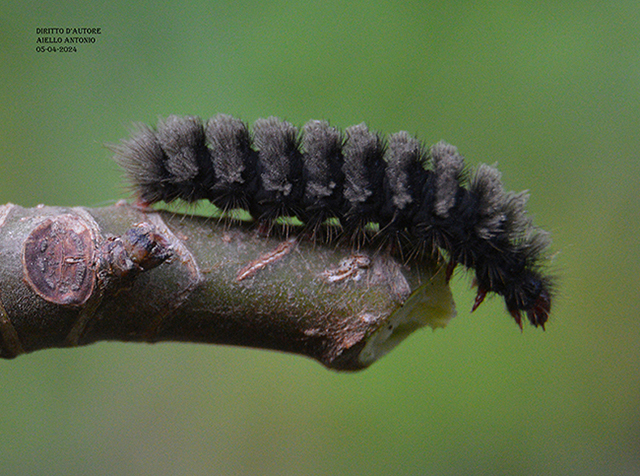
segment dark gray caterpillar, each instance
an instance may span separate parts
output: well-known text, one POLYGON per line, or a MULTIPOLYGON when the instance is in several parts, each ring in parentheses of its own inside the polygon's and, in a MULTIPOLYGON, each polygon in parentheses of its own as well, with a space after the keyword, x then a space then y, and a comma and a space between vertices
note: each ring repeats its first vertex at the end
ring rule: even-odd
POLYGON ((324 121, 309 121, 301 133, 291 124, 272 117, 256 121, 251 134, 246 124, 229 116, 219 114, 204 125, 200 118, 170 116, 154 129, 144 126, 131 138, 116 147, 116 159, 126 171, 140 203, 145 204, 180 199, 190 203, 205 198, 223 210, 243 207, 258 221, 270 221, 283 216, 296 217, 313 230, 328 219, 339 219, 343 237, 367 236, 365 225, 376 222, 380 228, 376 236, 397 246, 405 257, 445 250, 449 260, 449 274, 458 263, 474 270, 478 290, 474 310, 489 291, 503 296, 508 310, 520 325, 523 311, 534 326, 544 326, 551 308, 552 282, 542 269, 549 240, 546 233, 534 227, 525 210, 527 194, 504 191, 498 170, 482 164, 469 175, 456 148, 441 141, 426 151, 418 140, 405 132, 393 133, 386 141, 363 124, 349 127, 344 134, 324 121))

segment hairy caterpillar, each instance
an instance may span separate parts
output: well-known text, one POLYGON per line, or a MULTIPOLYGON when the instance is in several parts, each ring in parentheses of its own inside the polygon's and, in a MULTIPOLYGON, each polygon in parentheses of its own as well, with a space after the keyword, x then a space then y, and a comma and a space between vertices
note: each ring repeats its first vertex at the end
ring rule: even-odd
POLYGON ((449 274, 458 263, 474 270, 478 290, 473 310, 477 308, 489 291, 502 295, 508 310, 520 326, 523 312, 534 326, 544 326, 551 308, 552 282, 542 270, 549 241, 548 234, 535 227, 525 210, 527 194, 503 191, 500 173, 493 167, 482 165, 469 172, 455 147, 441 142, 426 150, 418 140, 405 132, 398 132, 385 139, 362 124, 347 128, 344 133, 322 121, 311 121, 304 125, 301 133, 291 124, 273 117, 256 121, 252 133, 244 122, 226 115, 218 115, 205 123, 197 117, 170 116, 155 128, 141 126, 133 136, 116 147, 116 159, 124 169, 140 203, 170 202, 179 199, 188 203, 206 198, 222 210, 244 208, 256 221, 267 222, 285 216, 296 217, 312 231, 328 219, 339 219, 342 237, 355 240, 367 235, 366 228, 371 222, 378 225, 376 236, 399 248, 406 257, 445 250, 449 260, 449 274))

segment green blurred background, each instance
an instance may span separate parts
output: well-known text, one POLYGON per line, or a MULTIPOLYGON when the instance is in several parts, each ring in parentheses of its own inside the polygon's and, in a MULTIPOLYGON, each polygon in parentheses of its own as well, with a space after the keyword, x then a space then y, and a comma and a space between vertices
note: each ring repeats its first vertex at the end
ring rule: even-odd
POLYGON ((546 333, 528 326, 522 334, 495 298, 471 315, 470 276, 460 273, 453 282, 459 313, 445 331, 420 331, 375 366, 359 374, 336 374, 305 358, 264 351, 188 344, 99 344, 80 349, 44 351, 0 363, 0 475, 103 475, 243 474, 640 475, 640 247, 639 243, 640 197, 640 2, 449 2, 335 1, 133 2, 3 1, 0 12, 0 203, 104 206, 126 195, 119 173, 104 145, 127 136, 132 121, 151 122, 169 114, 197 114, 206 118, 222 111, 250 121, 273 114, 300 125, 311 118, 325 118, 341 128, 363 121, 385 133, 408 129, 429 144, 444 139, 458 146, 470 164, 498 162, 508 189, 532 191, 529 207, 538 224, 554 233, 555 268, 562 284, 546 333), (78 53, 36 53, 36 27, 102 27, 95 45, 78 45, 78 53))

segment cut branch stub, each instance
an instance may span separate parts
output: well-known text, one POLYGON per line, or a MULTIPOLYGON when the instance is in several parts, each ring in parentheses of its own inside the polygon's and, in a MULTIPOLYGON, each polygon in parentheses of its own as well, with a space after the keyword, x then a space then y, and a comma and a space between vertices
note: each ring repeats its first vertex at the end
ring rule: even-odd
POLYGON ((63 305, 83 305, 91 295, 95 285, 96 271, 92 265, 94 261, 95 239, 89 227, 76 215, 64 214, 53 218, 46 219, 31 232, 24 243, 23 260, 25 280, 36 294, 50 302, 63 305))

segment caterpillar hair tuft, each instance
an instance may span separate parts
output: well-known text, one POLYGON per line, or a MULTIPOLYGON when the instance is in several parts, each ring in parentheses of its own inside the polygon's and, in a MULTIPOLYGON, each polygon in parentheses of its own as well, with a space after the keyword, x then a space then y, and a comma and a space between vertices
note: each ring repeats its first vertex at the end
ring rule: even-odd
POLYGON ((466 168, 462 157, 454 146, 441 141, 427 150, 420 141, 406 132, 393 133, 387 139, 369 130, 364 123, 340 131, 324 121, 309 121, 300 131, 291 123, 272 117, 257 120, 251 132, 245 122, 226 115, 219 115, 204 123, 200 118, 172 116, 159 122, 156 129, 141 124, 130 138, 114 148, 117 162, 123 167, 139 203, 147 205, 160 202, 209 200, 223 211, 239 208, 246 209, 257 222, 271 222, 280 217, 296 217, 313 233, 327 220, 336 219, 341 227, 340 236, 356 246, 372 235, 366 227, 373 222, 379 226, 375 238, 397 248, 404 257, 447 252, 450 274, 458 263, 473 270, 478 291, 473 309, 477 308, 488 292, 503 296, 508 310, 520 326, 523 312, 534 326, 544 326, 549 316, 553 293, 552 279, 545 273, 546 253, 550 243, 549 234, 535 227, 525 210, 528 194, 504 191, 499 170, 483 164, 472 170, 466 168))

